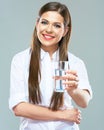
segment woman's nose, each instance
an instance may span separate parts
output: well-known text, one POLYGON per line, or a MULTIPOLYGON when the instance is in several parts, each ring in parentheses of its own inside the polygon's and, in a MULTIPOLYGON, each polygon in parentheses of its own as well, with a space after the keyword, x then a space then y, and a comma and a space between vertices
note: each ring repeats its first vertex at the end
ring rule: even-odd
POLYGON ((52 33, 53 29, 52 30, 52 25, 48 25, 46 29, 46 32, 51 33, 52 33))

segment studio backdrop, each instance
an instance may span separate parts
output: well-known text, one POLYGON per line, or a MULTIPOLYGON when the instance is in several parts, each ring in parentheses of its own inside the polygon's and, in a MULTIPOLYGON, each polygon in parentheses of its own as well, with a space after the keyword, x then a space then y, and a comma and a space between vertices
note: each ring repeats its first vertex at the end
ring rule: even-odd
MULTIPOLYGON (((103 50, 104 46, 104 7, 103 9, 104 1, 102 0, 86 0, 88 1, 82 0, 55 0, 63 3, 67 5, 71 13, 72 21, 72 32, 70 42, 69 50, 84 61, 86 65, 90 82, 92 87, 93 93, 93 98, 89 105, 87 109, 81 109, 83 118, 80 126, 80 130, 104 130, 103 119, 104 102, 103 100, 104 96, 103 92, 104 92, 104 81, 103 77, 104 73, 104 54, 103 50)), ((9 110, 8 101, 9 97, 10 79, 10 68, 12 57, 17 53, 29 47, 31 42, 33 30, 38 16, 38 11, 42 5, 50 0, 37 0, 39 1, 33 0, 0 0, 0 130, 19 130, 19 118, 14 116, 12 112, 9 110)))

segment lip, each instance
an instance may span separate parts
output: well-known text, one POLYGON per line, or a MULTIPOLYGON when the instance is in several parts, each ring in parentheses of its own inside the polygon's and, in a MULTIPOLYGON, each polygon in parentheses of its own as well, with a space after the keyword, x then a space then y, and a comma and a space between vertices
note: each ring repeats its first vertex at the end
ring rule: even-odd
POLYGON ((47 34, 42 34, 45 40, 51 40, 55 38, 54 36, 47 34))

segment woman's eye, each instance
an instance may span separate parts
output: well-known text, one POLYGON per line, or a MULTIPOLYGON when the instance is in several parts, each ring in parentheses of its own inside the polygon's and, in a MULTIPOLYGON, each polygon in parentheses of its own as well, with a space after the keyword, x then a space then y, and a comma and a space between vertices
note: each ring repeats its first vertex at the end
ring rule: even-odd
POLYGON ((46 21, 41 21, 41 24, 45 25, 48 24, 46 21))
POLYGON ((61 25, 57 24, 53 25, 57 28, 61 28, 61 25))

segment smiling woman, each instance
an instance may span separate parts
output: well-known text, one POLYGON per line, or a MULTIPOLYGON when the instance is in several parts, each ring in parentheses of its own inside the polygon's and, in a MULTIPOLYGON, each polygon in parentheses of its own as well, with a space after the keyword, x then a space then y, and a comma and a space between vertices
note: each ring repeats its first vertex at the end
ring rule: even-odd
POLYGON ((37 30, 37 35, 41 43, 41 46, 44 50, 49 51, 50 48, 51 52, 50 57, 51 55, 54 51, 58 49, 58 44, 57 44, 61 39, 67 32, 68 28, 65 26, 64 25, 64 20, 63 18, 58 12, 54 11, 55 12, 51 11, 47 11, 49 12, 46 12, 43 14, 42 15, 38 21, 37 24, 36 28, 37 30))
POLYGON ((34 130, 32 129, 41 130, 79 130, 78 125, 81 121, 81 114, 80 110, 72 106, 71 100, 74 100, 77 105, 84 108, 87 106, 92 96, 92 91, 89 83, 86 69, 83 61, 74 55, 68 52, 68 48, 71 31, 71 17, 68 9, 65 5, 58 2, 49 2, 42 6, 39 12, 39 19, 37 20, 33 35, 33 38, 31 47, 24 51, 19 53, 14 56, 11 65, 11 74, 9 106, 16 116, 21 116, 21 121, 20 130, 34 130), (66 87, 64 92, 54 92, 54 84, 56 77, 52 78, 53 61, 68 61, 71 69, 66 71, 64 76, 61 77, 66 87))

